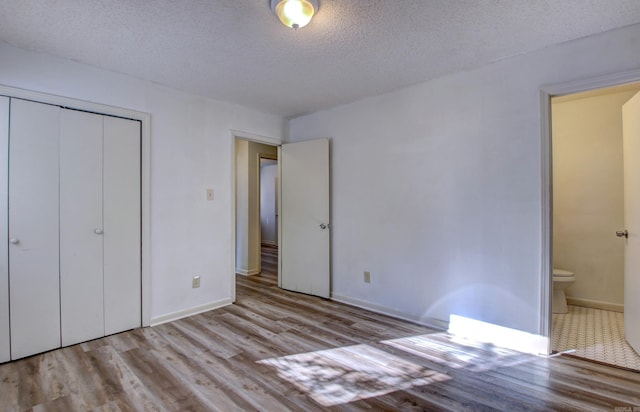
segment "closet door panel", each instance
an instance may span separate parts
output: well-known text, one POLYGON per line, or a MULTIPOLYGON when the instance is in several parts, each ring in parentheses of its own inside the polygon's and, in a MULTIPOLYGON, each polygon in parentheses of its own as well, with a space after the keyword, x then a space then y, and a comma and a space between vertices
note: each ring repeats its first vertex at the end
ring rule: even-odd
POLYGON ((105 307, 105 334, 111 334, 141 326, 141 263, 140 148, 140 123, 136 121, 104 116, 104 184, 103 206, 104 210, 104 285, 105 307))
POLYGON ((12 360, 60 347, 59 250, 59 199, 58 194, 59 172, 59 127, 60 109, 54 106, 16 99, 11 99, 9 150, 10 154, 9 171, 9 235, 10 239, 9 255, 11 346, 12 360))
POLYGON ((60 280, 62 345, 66 346, 104 336, 103 281, 102 188, 102 148, 103 116, 74 110, 62 110, 60 129, 60 280))
POLYGON ((4 96, 0 96, 0 363, 10 360, 9 305, 9 299, 8 258, 8 144, 9 122, 9 98, 4 96))

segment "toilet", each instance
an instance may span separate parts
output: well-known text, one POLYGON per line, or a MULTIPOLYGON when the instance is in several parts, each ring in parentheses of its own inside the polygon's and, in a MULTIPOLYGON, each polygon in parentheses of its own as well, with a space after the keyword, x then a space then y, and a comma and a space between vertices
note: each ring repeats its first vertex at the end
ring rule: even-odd
POLYGON ((553 291, 552 312, 558 314, 563 314, 568 313, 568 311, 565 293, 565 289, 572 285, 575 281, 575 276, 573 272, 553 268, 553 291))

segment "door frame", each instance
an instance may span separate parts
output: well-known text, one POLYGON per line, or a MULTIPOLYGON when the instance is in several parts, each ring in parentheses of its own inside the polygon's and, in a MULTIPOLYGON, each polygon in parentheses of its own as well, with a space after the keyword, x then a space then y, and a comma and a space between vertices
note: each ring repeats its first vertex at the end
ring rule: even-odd
MULTIPOLYGON (((278 155, 278 159, 280 156, 280 147, 282 143, 282 139, 265 136, 239 130, 230 129, 230 185, 231 189, 230 194, 230 208, 231 210, 230 229, 231 234, 230 253, 231 258, 230 263, 230 294, 232 303, 236 301, 236 240, 237 236, 236 231, 236 164, 235 158, 236 154, 236 140, 239 139, 257 143, 269 145, 277 147, 278 155)), ((278 264, 280 267, 280 260, 281 252, 278 255, 278 264)), ((278 175, 280 175, 280 162, 278 162, 278 175)), ((278 196, 281 195, 279 190, 278 196)), ((257 161, 259 162, 259 155, 257 161)))
POLYGON ((151 166, 150 121, 151 117, 149 113, 61 96, 7 86, 0 84, 0 95, 76 109, 84 111, 141 121, 141 169, 140 173, 141 183, 141 313, 142 327, 150 326, 151 321, 150 270, 150 186, 151 166))
POLYGON ((541 116, 541 188, 542 213, 541 220, 542 225, 541 248, 541 278, 540 289, 541 293, 539 334, 547 338, 547 353, 551 353, 552 345, 551 337, 552 319, 552 305, 553 281, 552 275, 553 261, 553 184, 552 156, 551 103, 552 97, 588 91, 631 83, 640 82, 640 70, 634 70, 625 72, 614 73, 595 77, 542 86, 540 90, 541 116))

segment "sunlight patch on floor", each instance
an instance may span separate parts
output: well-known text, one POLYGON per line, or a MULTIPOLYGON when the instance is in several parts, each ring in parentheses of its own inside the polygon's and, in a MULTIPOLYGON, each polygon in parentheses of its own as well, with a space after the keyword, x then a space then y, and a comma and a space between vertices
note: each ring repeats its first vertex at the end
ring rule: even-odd
POLYGON ((293 384, 323 406, 333 406, 359 400, 378 396, 404 389, 449 380, 449 376, 412 363, 386 352, 367 345, 357 345, 263 360, 257 362, 276 368, 278 375, 293 384))
POLYGON ((484 371, 506 366, 510 366, 536 359, 534 355, 526 354, 509 349, 502 348, 489 343, 482 343, 462 338, 446 333, 435 333, 382 341, 382 343, 429 360, 455 369, 463 368, 475 371, 484 371))

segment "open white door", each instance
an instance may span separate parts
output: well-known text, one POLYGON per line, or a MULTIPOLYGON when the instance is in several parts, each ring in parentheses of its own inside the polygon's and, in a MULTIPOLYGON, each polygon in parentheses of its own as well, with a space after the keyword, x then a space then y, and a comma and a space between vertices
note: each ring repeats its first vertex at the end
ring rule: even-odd
POLYGON ((330 244, 329 215, 329 139, 315 140, 282 145, 279 158, 281 170, 281 193, 280 216, 281 231, 280 244, 281 261, 280 272, 280 285, 283 289, 328 298, 330 286, 330 244))
POLYGON ((626 229, 617 235, 629 236, 626 240, 625 258, 624 326, 626 339, 636 352, 640 353, 640 93, 636 93, 628 102, 623 105, 623 128, 624 194, 624 216, 626 229))

